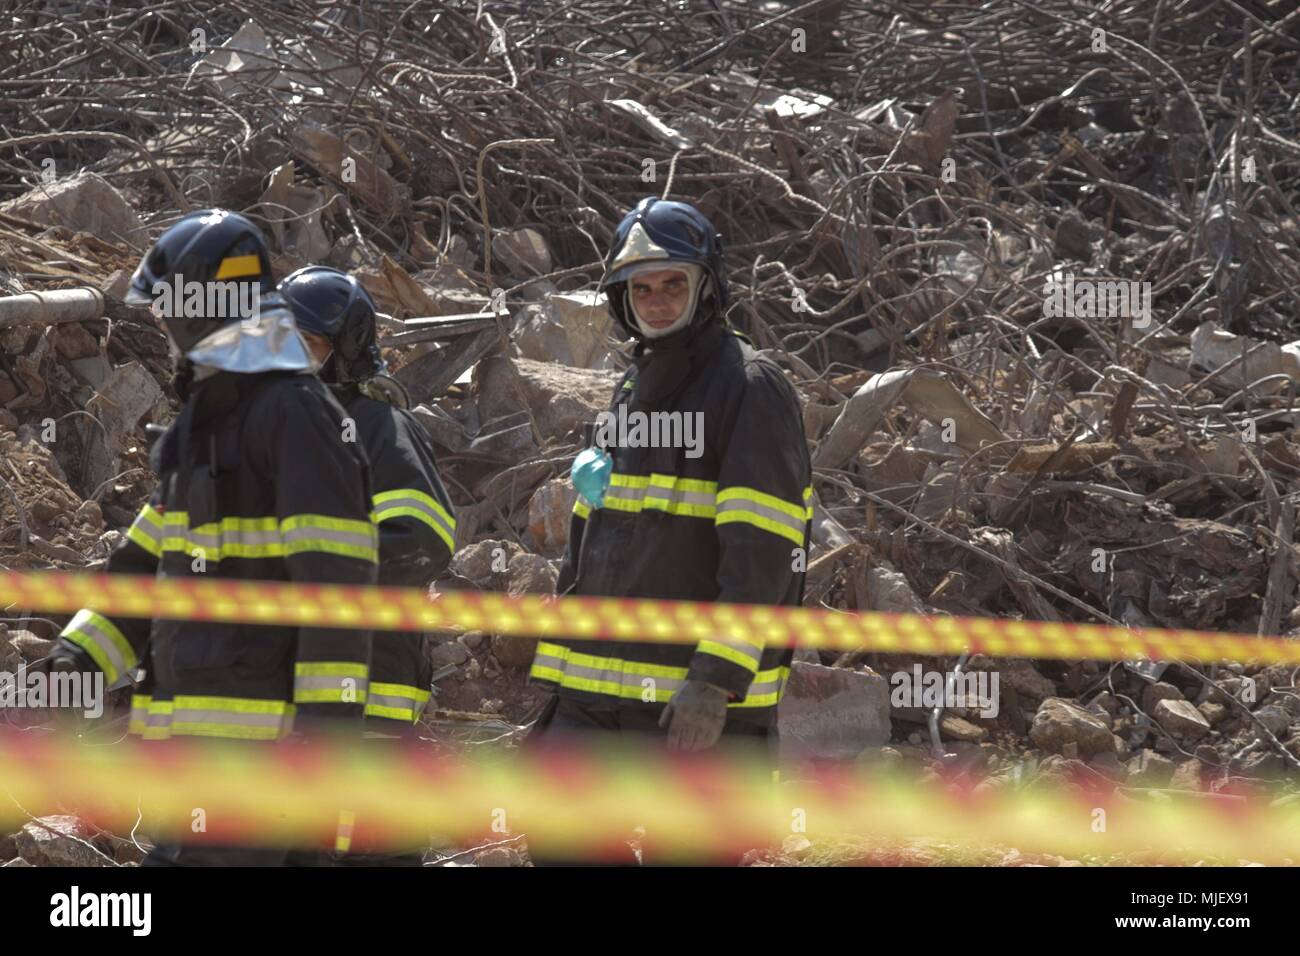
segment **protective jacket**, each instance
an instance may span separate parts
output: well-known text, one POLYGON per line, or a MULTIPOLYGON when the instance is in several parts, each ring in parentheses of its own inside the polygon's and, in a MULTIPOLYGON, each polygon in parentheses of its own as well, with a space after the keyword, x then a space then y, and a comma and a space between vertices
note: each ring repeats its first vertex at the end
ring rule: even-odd
MULTIPOLYGON (((438 475, 434 450, 426 430, 409 411, 364 395, 355 384, 332 389, 355 426, 370 463, 373 490, 372 517, 377 526, 379 546, 379 584, 398 587, 425 587, 446 568, 455 550, 455 525, 453 505, 438 475)), ((419 719, 429 698, 432 670, 422 632, 376 632, 371 663, 371 683, 365 709, 366 719, 381 728, 392 721, 407 727, 419 719)))
MULTIPOLYGON (((371 479, 364 451, 342 440, 345 411, 313 376, 282 372, 239 374, 219 372, 198 383, 177 419, 155 444, 150 456, 160 483, 108 560, 109 573, 364 585, 376 583, 377 534, 370 517, 371 479)), ((371 633, 365 630, 108 617, 83 608, 59 635, 62 648, 76 647, 104 671, 108 685, 143 663, 147 677, 132 701, 131 730, 148 738, 200 736, 272 741, 288 734, 298 720, 345 718, 360 723, 369 688, 371 633)))
MULTIPOLYGON (((616 388, 604 434, 615 439, 611 483, 599 508, 579 497, 571 519, 569 541, 557 584, 557 593, 793 606, 801 602, 811 516, 811 466, 796 393, 774 362, 758 354, 739 333, 713 321, 667 347, 642 348, 616 388), (608 427, 625 420, 627 429, 608 427)), ((788 675, 791 650, 765 647, 762 635, 751 633, 682 644, 565 640, 539 641, 530 678, 582 703, 663 706, 687 679, 705 681, 729 691, 731 715, 770 725, 788 675)), ((600 422, 592 437, 601 438, 600 422)))

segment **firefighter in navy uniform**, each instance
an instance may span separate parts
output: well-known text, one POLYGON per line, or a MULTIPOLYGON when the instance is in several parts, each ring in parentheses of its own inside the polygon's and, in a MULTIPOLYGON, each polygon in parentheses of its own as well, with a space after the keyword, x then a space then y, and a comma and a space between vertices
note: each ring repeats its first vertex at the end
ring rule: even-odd
MULTIPOLYGON (((372 514, 379 533, 379 584, 391 586, 424 588, 447 568, 455 549, 454 507, 437 473, 434 448, 423 426, 408 410, 409 402, 400 384, 383 374, 385 366, 376 343, 376 311, 372 299, 356 279, 330 267, 310 266, 288 275, 278 287, 321 367, 318 374, 342 404, 369 459, 373 489, 372 514)), ((414 738, 416 725, 430 696, 432 669, 423 634, 416 632, 385 632, 375 635, 366 712, 367 736, 414 738)), ((384 855, 361 852, 346 859, 349 864, 421 865, 422 853, 410 851, 384 855)))
MULTIPOLYGON (((150 453, 160 484, 108 561, 109 573, 370 585, 377 579, 377 534, 370 517, 370 475, 364 451, 343 441, 345 411, 311 372, 315 366, 288 308, 274 292, 267 249, 258 228, 237 213, 209 209, 189 214, 165 231, 134 272, 127 302, 153 305, 159 284, 221 289, 225 283, 249 283, 257 307, 248 314, 215 316, 172 307, 161 315, 178 363, 176 385, 185 405, 150 453)), ((132 701, 131 730, 147 738, 212 737, 243 741, 277 741, 291 734, 360 736, 369 680, 371 633, 365 630, 115 618, 84 608, 63 629, 50 664, 58 670, 100 668, 110 686, 143 664, 147 676, 132 701)), ((326 851, 159 843, 144 865, 271 865, 326 862, 326 851)))
MULTIPOLYGON (((811 515, 811 465, 797 395, 776 364, 761 355, 724 319, 728 296, 720 237, 706 217, 689 204, 645 198, 618 225, 602 285, 618 324, 637 341, 633 361, 615 390, 610 412, 625 404, 629 422, 638 413, 676 412, 703 421, 702 449, 609 446, 613 466, 601 501, 577 500, 556 593, 794 606, 801 602, 811 515)), ((789 672, 792 650, 766 647, 758 635, 721 634, 694 644, 555 640, 539 641, 529 677, 556 691, 533 730, 539 743, 597 732, 665 736, 669 749, 698 752, 725 740, 775 740, 777 707, 789 672)))

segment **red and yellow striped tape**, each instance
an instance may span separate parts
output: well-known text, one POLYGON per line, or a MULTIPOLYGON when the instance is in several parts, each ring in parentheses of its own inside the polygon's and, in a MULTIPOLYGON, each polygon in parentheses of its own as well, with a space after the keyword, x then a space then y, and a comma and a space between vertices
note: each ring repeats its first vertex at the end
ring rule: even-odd
POLYGON ((972 780, 952 779, 924 782, 858 767, 820 768, 811 779, 773 785, 769 762, 739 754, 674 755, 658 749, 536 750, 475 762, 414 747, 373 747, 332 743, 271 745, 192 740, 89 747, 64 739, 11 732, 0 734, 0 790, 0 824, 20 825, 28 812, 73 812, 121 834, 139 828, 155 839, 165 836, 230 844, 333 845, 341 807, 352 812, 369 848, 427 845, 432 833, 452 842, 476 843, 524 833, 532 849, 594 860, 609 855, 640 825, 672 859, 708 859, 757 847, 777 847, 792 834, 822 845, 849 838, 870 841, 916 839, 974 847, 999 846, 1101 862, 1123 857, 1126 862, 1250 861, 1286 865, 1300 862, 1300 804, 1206 796, 1149 801, 1095 788, 974 790, 972 780))
POLYGON ((761 637, 770 645, 942 655, 968 652, 996 656, 1106 660, 1255 661, 1267 664, 1300 664, 1300 641, 1193 630, 1129 629, 1101 625, 996 619, 839 612, 821 609, 616 598, 519 596, 467 591, 446 592, 431 601, 418 589, 234 581, 217 578, 156 578, 116 575, 0 571, 0 602, 14 608, 71 613, 86 606, 106 615, 252 623, 405 630, 460 628, 523 637, 694 643, 702 639, 761 637))

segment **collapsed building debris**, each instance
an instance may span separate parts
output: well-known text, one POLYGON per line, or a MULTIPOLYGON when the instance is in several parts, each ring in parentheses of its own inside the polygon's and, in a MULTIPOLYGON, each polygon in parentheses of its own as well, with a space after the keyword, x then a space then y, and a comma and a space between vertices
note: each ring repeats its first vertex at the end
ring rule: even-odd
MULTIPOLYGON (((1256 62, 1251 123, 1241 127, 1219 88, 1244 46, 1258 57, 1294 41, 1223 11, 1113 3, 1090 23, 1147 54, 1101 59, 1065 1, 949 9, 940 23, 927 3, 833 3, 767 27, 796 4, 723 4, 730 26, 667 4, 650 14, 607 0, 579 3, 553 19, 523 5, 460 7, 262 5, 254 14, 205 0, 185 0, 166 17, 87 9, 75 37, 33 12, 11 15, 22 39, 0 51, 0 76, 10 79, 0 154, 0 566, 96 570, 153 488, 146 425, 167 423, 177 408, 166 338, 154 317, 123 302, 125 283, 150 237, 186 209, 218 204, 245 210, 266 228, 279 274, 315 261, 354 271, 386 314, 379 344, 434 442, 462 519, 448 586, 537 594, 553 586, 575 497, 566 472, 630 355, 596 286, 615 222, 643 194, 691 198, 723 232, 732 286, 731 321, 783 367, 799 393, 817 472, 806 603, 842 610, 974 615, 1226 630, 1300 637, 1294 507, 1300 484, 1298 270, 1296 66, 1256 62), (1141 283, 1151 312, 1125 307, 1117 281, 1141 283), (202 27, 210 45, 193 49, 190 27, 202 27)), ((1235 792, 1300 770, 1300 692, 1289 670, 1245 661, 1199 666, 971 658, 964 672, 999 676, 1000 708, 889 704, 890 678, 916 667, 948 674, 959 660, 858 653, 807 656, 796 665, 781 720, 798 759, 944 761, 983 775, 988 788, 1100 775, 1117 788, 1235 792)), ((525 683, 528 642, 471 631, 430 639, 438 679, 426 731, 452 737, 470 726, 517 743, 543 698, 525 683)), ((46 817, 0 850, 39 866, 121 851, 46 817)), ((64 620, 7 609, 0 659, 37 659, 64 620)), ((479 854, 479 865, 513 865, 520 854, 506 847, 479 854)))

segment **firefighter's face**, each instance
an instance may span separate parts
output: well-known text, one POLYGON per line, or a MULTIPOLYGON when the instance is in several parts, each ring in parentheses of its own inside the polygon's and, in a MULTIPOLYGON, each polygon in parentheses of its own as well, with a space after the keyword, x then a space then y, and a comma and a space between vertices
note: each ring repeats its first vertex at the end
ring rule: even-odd
POLYGON ((313 358, 319 366, 324 363, 329 356, 333 347, 329 340, 317 334, 303 331, 301 335, 306 342, 313 358))
POLYGON ((669 268, 638 273, 629 282, 630 292, 637 314, 645 324, 654 329, 667 329, 682 318, 689 304, 690 292, 689 278, 684 270, 669 268))

